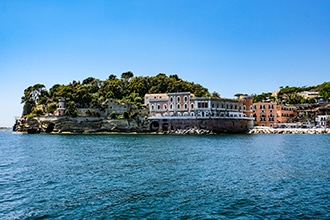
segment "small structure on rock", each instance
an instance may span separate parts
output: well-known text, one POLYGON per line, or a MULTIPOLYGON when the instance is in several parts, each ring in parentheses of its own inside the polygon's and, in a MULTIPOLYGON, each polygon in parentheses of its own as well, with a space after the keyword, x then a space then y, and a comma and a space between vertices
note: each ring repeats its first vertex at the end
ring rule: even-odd
POLYGON ((65 110, 66 110, 65 105, 65 100, 63 99, 59 99, 58 102, 59 102, 58 115, 60 116, 64 116, 65 110))

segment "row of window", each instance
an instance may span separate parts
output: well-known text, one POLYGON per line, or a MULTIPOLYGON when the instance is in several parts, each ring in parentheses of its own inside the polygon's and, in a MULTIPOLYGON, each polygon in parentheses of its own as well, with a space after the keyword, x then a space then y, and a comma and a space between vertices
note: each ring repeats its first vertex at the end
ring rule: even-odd
MULTIPOLYGON (((266 109, 266 106, 268 106, 268 109, 274 109, 274 107, 271 103, 270 105, 261 105, 260 104, 259 109, 264 110, 266 109)), ((254 105, 254 109, 257 109, 257 107, 258 106, 254 105)))
MULTIPOLYGON (((226 104, 221 104, 221 108, 225 109, 224 108, 226 107, 228 109, 236 109, 239 107, 236 105, 232 105, 234 104, 228 105, 230 104, 224 105, 226 104)), ((218 104, 217 103, 216 108, 219 108, 220 106, 220 104, 218 104)), ((212 108, 215 108, 215 104, 212 103, 212 108)))
MULTIPOLYGON (((180 102, 181 101, 181 97, 179 96, 177 96, 176 100, 177 98, 177 102, 180 102)), ((184 102, 187 102, 188 101, 188 97, 186 96, 184 96, 184 102)), ((174 99, 172 95, 170 98, 170 102, 173 102, 174 99)))
MULTIPOLYGON (((204 108, 208 109, 207 108, 209 107, 208 102, 198 102, 198 107, 199 109, 204 108)), ((227 109, 237 109, 237 105, 226 105, 226 107, 223 103, 221 106, 223 108, 227 107, 227 109)), ((187 109, 188 108, 188 104, 186 102, 183 109, 187 109)), ((161 109, 161 105, 159 104, 157 104, 157 110, 159 110, 161 109)), ((194 109, 194 105, 192 102, 190 105, 191 110, 192 109, 194 109)), ((164 110, 167 110, 167 104, 164 104, 163 107, 164 110)), ((177 104, 177 109, 181 109, 181 104, 177 104)), ((170 104, 170 108, 168 109, 172 110, 174 105, 172 104, 170 104)), ((153 110, 155 109, 154 105, 151 105, 151 109, 153 110)), ((212 104, 212 108, 214 108, 214 104, 212 104)), ((219 108, 219 104, 218 103, 217 108, 219 108)))
MULTIPOLYGON (((157 110, 161 110, 161 106, 159 103, 157 106, 157 110)), ((184 107, 183 109, 187 109, 188 107, 188 103, 187 105, 185 102, 184 107)), ((163 106, 164 110, 167 110, 167 106, 165 103, 163 106)), ((181 105, 179 104, 177 104, 177 109, 181 109, 181 105)), ((173 108, 173 104, 170 104, 170 105, 169 109, 172 110, 173 108)), ((154 105, 151 105, 151 110, 155 110, 155 109, 154 105)), ((192 103, 190 107, 192 108, 190 109, 194 109, 194 104, 192 103)))
MULTIPOLYGON (((261 117, 260 121, 263 122, 267 121, 266 120, 266 118, 265 117, 261 117)), ((274 117, 270 117, 268 121, 273 122, 274 121, 274 117)))

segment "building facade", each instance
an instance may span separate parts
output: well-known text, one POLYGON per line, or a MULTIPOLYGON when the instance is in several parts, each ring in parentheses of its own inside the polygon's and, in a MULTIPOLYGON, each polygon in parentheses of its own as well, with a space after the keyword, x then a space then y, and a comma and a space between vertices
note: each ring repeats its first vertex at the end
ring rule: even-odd
POLYGON ((252 96, 241 96, 239 97, 240 105, 240 110, 248 117, 254 117, 254 113, 253 98, 252 96))
POLYGON ((145 94, 145 103, 149 110, 149 115, 152 117, 199 117, 203 118, 214 117, 243 117, 247 116, 240 112, 241 106, 243 102, 236 99, 232 99, 209 97, 195 97, 193 93, 187 92, 175 92, 177 93, 155 94, 145 94))
POLYGON ((253 103, 253 109, 255 120, 258 126, 278 127, 280 125, 278 124, 292 123, 296 121, 297 117, 297 111, 296 107, 292 106, 290 106, 280 105, 275 102, 268 101, 270 102, 261 102, 253 103))

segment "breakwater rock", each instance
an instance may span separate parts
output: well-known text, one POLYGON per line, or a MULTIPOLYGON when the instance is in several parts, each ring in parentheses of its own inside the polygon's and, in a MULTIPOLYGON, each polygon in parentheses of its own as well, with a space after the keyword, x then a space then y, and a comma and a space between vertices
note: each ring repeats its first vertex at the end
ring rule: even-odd
POLYGON ((165 131, 164 134, 169 134, 186 135, 188 134, 193 135, 201 135, 214 134, 213 131, 205 129, 189 128, 187 129, 179 129, 175 130, 165 131))
POLYGON ((61 133, 65 132, 76 133, 86 133, 109 132, 146 132, 150 131, 150 126, 148 120, 143 118, 127 119, 110 119, 95 117, 33 117, 35 118, 17 120, 12 130, 17 132, 38 133, 61 133))
POLYGON ((330 134, 330 128, 278 128, 260 127, 256 127, 254 128, 247 133, 251 134, 330 134))

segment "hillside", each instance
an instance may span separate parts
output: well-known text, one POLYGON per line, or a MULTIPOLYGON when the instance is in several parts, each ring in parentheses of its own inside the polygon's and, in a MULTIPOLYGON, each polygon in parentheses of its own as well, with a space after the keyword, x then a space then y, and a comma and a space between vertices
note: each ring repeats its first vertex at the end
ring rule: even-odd
POLYGON ((259 95, 255 94, 253 95, 254 99, 254 102, 258 102, 264 100, 269 100, 276 101, 288 104, 297 104, 314 103, 317 101, 315 97, 322 99, 324 101, 328 101, 330 97, 330 82, 325 82, 323 83, 315 86, 311 86, 305 87, 307 86, 300 87, 290 86, 280 87, 280 89, 277 93, 265 92, 259 95), (303 93, 304 93, 314 94, 309 96, 304 96, 303 93))
POLYGON ((146 93, 155 93, 178 92, 190 91, 197 96, 210 96, 208 89, 198 84, 186 81, 180 78, 176 75, 167 76, 166 74, 160 73, 158 75, 149 77, 147 76, 135 76, 131 71, 122 73, 120 79, 112 74, 106 80, 102 80, 91 77, 86 78, 81 82, 75 80, 66 85, 55 84, 48 91, 43 84, 37 84, 30 86, 24 90, 24 95, 21 99, 21 103, 24 104, 22 116, 28 117, 41 116, 47 114, 51 114, 58 108, 58 99, 64 99, 67 104, 65 115, 70 116, 77 116, 76 108, 102 108, 102 104, 106 102, 110 99, 121 101, 136 105, 138 107, 142 106, 143 102, 143 98, 146 93))

